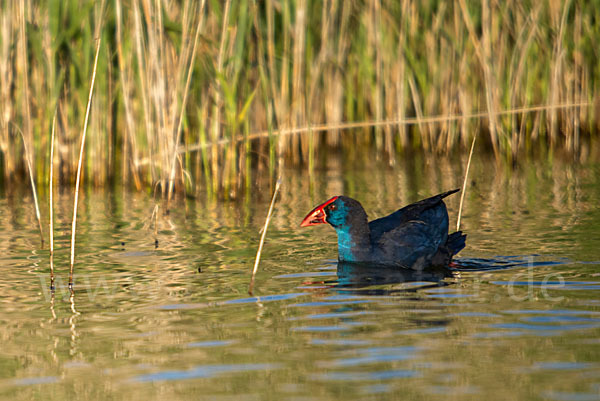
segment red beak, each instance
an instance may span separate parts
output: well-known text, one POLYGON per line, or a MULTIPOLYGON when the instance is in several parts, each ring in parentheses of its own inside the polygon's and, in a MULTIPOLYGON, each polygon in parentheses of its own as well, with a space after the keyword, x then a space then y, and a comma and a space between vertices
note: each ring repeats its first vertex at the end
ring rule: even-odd
POLYGON ((305 217, 301 223, 301 227, 303 227, 326 223, 326 214, 324 210, 325 207, 336 200, 339 196, 335 196, 322 204, 316 207, 305 217))

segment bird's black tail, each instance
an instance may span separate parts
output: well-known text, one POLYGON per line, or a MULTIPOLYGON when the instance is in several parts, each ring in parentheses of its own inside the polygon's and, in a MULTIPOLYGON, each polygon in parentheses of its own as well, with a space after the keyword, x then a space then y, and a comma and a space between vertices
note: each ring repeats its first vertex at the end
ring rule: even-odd
POLYGON ((458 188, 456 189, 450 190, 445 192, 438 195, 440 199, 442 199, 459 191, 460 191, 460 188, 458 188))
POLYGON ((463 234, 462 231, 458 231, 449 235, 447 239, 446 246, 449 251, 450 251, 452 256, 455 255, 463 249, 466 245, 466 234, 463 234))
POLYGON ((460 230, 449 235, 445 244, 439 247, 438 250, 432 259, 431 266, 448 267, 451 262, 454 255, 455 255, 466 246, 466 235, 461 232, 460 230))

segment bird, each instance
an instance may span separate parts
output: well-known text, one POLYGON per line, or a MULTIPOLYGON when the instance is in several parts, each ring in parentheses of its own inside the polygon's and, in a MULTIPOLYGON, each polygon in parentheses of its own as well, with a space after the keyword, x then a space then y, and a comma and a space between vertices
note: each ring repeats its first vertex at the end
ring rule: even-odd
POLYGON ((387 216, 368 222, 367 214, 359 201, 343 195, 335 196, 314 208, 301 222, 301 227, 311 226, 328 223, 335 229, 338 239, 338 261, 346 263, 357 263, 417 270, 421 271, 429 267, 449 267, 453 257, 466 246, 466 235, 459 231, 448 234, 449 223, 447 209, 443 199, 461 189, 454 189, 422 200, 404 207, 387 216))

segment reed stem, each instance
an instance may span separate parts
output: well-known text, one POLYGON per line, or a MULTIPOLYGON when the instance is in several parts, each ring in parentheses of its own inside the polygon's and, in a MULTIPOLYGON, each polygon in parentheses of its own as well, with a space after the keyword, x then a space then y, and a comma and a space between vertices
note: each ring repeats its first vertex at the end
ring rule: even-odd
MULTIPOLYGON (((360 128, 368 128, 389 126, 410 125, 441 123, 471 119, 481 119, 489 116, 489 111, 481 112, 474 113, 447 115, 439 115, 427 117, 421 117, 398 119, 391 119, 380 121, 368 120, 370 121, 349 122, 345 122, 329 124, 319 124, 307 126, 269 131, 261 131, 246 135, 241 135, 231 138, 223 138, 215 142, 207 143, 198 143, 194 145, 181 147, 178 152, 183 153, 201 150, 207 147, 228 145, 231 141, 241 142, 246 139, 251 140, 281 136, 287 136, 302 133, 315 132, 322 132, 340 130, 350 130, 360 128)), ((556 109, 582 108, 592 106, 592 102, 586 101, 582 102, 549 105, 539 105, 522 107, 492 112, 496 116, 502 116, 516 114, 531 113, 556 109)))
POLYGON ((84 122, 79 155, 74 198, 73 217, 72 222, 70 263, 69 288, 73 289, 73 275, 75 256, 75 244, 76 232, 77 212, 79 196, 79 191, 81 176, 82 164, 85 146, 85 142, 93 94, 96 76, 99 53, 101 41, 101 37, 102 13, 104 9, 104 0, 101 6, 99 26, 97 34, 97 44, 91 81, 84 122))
POLYGON ((17 126, 13 124, 19 133, 22 138, 25 156, 26 164, 27 164, 30 181, 34 202, 36 217, 38 224, 40 234, 41 244, 42 249, 44 245, 43 231, 41 221, 41 217, 38 200, 36 187, 35 182, 33 175, 31 160, 29 153, 28 148, 25 137, 21 129, 17 126))
POLYGON ((56 107, 54 114, 52 125, 50 147, 50 161, 49 184, 49 231, 50 253, 50 258, 51 290, 54 290, 54 272, 53 257, 54 247, 53 224, 53 167, 54 153, 55 133, 56 121, 57 109, 56 107))
POLYGON ((188 69, 187 76, 181 108, 180 115, 178 120, 176 136, 175 142, 173 148, 173 156, 171 162, 171 169, 169 177, 167 200, 167 205, 166 210, 168 211, 173 192, 176 164, 178 155, 177 148, 181 139, 182 125, 184 117, 191 79, 195 62, 198 41, 202 26, 204 11, 205 0, 202 0, 199 13, 200 13, 200 20, 197 27, 194 42, 192 53, 188 69))
POLYGON ((457 226, 456 230, 459 231, 460 229, 460 225, 464 200, 466 192, 466 189, 471 162, 475 143, 477 136, 476 134, 473 138, 468 159, 465 175, 462 188, 460 201, 458 214, 457 221, 457 226))
MULTIPOLYGON (((239 182, 252 174, 238 156, 245 146, 252 150, 251 170, 265 151, 271 158, 258 168, 277 169, 274 129, 281 136, 286 162, 313 167, 328 148, 337 148, 355 158, 365 146, 386 152, 392 164, 396 149, 420 148, 426 152, 449 153, 460 143, 468 148, 473 129, 483 128, 485 139, 480 145, 511 162, 526 149, 563 146, 567 150, 596 155, 600 113, 582 102, 598 98, 600 73, 594 44, 600 39, 594 2, 563 0, 533 2, 474 0, 418 2, 392 0, 372 1, 243 0, 205 1, 116 0, 103 4, 104 46, 108 59, 100 59, 93 106, 103 110, 90 116, 90 127, 109 134, 87 138, 85 163, 95 186, 111 185, 115 166, 122 166, 122 181, 142 191, 158 184, 167 205, 179 189, 179 177, 189 171, 197 184, 204 174, 211 193, 225 199, 238 196, 239 182), (362 128, 362 135, 340 135, 341 130, 362 128), (206 147, 192 158, 180 154, 206 147), (543 105, 515 109, 519 105, 543 105)), ((8 184, 26 176, 26 158, 17 135, 11 135, 11 121, 21 127, 37 182, 47 181, 47 130, 42 129, 52 117, 55 95, 58 91, 60 135, 56 138, 56 167, 61 166, 61 183, 76 180, 79 146, 81 115, 85 115, 98 24, 89 23, 88 9, 99 9, 101 1, 85 0, 57 8, 53 2, 5 1, 0 9, 0 171, 8 184)))
POLYGON ((266 219, 263 227, 261 236, 252 273, 251 280, 248 293, 252 295, 255 281, 255 277, 260 261, 262 250, 265 240, 268 228, 270 221, 274 208, 275 201, 280 187, 281 182, 281 178, 279 178, 276 183, 275 188, 266 219))

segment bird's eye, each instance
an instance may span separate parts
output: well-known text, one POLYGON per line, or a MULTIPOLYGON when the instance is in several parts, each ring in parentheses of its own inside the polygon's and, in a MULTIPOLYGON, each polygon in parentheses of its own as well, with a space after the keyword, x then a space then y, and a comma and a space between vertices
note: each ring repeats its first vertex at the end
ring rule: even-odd
POLYGON ((334 204, 331 204, 329 207, 329 208, 331 211, 335 211, 337 208, 338 207, 334 204))

